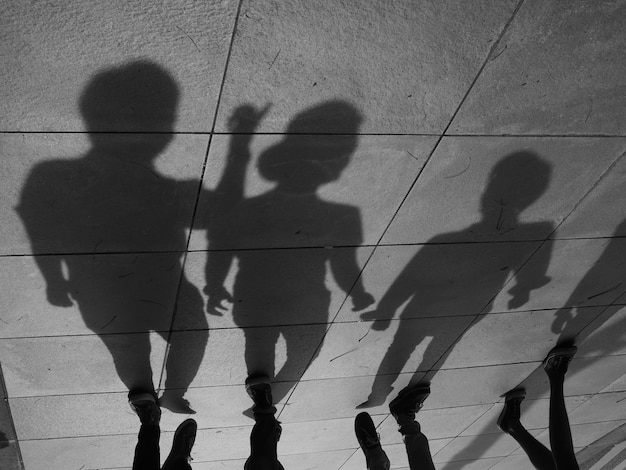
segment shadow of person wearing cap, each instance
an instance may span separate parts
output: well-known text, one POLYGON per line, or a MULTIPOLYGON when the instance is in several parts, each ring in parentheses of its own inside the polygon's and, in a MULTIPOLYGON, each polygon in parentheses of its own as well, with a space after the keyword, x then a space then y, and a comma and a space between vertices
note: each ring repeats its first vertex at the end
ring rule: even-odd
MULTIPOLYGON (((209 313, 216 315, 224 314, 225 301, 233 301, 232 313, 235 324, 243 329, 245 337, 245 360, 249 376, 266 375, 273 384, 288 381, 297 381, 315 355, 324 337, 329 319, 330 293, 326 285, 327 263, 339 287, 351 296, 354 308, 361 309, 373 303, 373 297, 365 291, 361 280, 357 280, 360 270, 356 258, 356 247, 363 241, 359 208, 324 200, 318 193, 320 187, 339 179, 357 145, 357 133, 362 117, 350 103, 334 100, 314 106, 296 115, 289 125, 285 137, 262 152, 258 159, 258 172, 262 178, 276 184, 270 190, 253 197, 244 197, 244 180, 250 158, 249 142, 253 131, 266 110, 256 110, 248 105, 237 108, 231 120, 232 139, 226 167, 221 180, 214 192, 217 202, 213 204, 206 275, 209 313), (321 121, 331 128, 336 124, 346 131, 346 135, 323 136, 306 134, 307 130, 321 121), (284 365, 275 373, 276 344, 281 334, 285 338, 287 355, 284 365), (223 285, 235 258, 238 266, 232 294, 223 285)), ((274 396, 277 403, 287 391, 275 385, 274 396)))

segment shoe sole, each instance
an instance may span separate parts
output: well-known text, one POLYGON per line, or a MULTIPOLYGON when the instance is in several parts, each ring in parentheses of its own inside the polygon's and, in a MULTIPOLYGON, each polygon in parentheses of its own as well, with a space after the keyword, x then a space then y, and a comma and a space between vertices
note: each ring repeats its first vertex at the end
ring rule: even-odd
POLYGON ((578 348, 575 346, 559 346, 561 347, 556 347, 551 350, 548 354, 544 360, 544 367, 550 359, 560 357, 573 357, 576 353, 578 348))
MULTIPOLYGON (((417 386, 412 388, 402 390, 395 399, 392 400, 389 404, 389 408, 391 413, 393 414, 393 408, 408 396, 412 394, 417 394, 415 395, 421 396, 423 393, 426 397, 430 395, 430 386, 428 385, 417 386)), ((419 407, 416 411, 419 411, 419 407)))
POLYGON ((496 424, 501 430, 501 423, 503 422, 505 414, 507 404, 514 400, 519 400, 520 402, 524 400, 526 395, 524 388, 517 388, 510 391, 505 394, 505 405, 498 418, 496 424))

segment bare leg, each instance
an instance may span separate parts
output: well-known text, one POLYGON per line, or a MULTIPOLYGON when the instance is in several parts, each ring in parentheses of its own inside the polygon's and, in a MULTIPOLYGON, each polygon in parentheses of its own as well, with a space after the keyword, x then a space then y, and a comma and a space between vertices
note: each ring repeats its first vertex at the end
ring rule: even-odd
POLYGON ((552 454, 551 452, 524 428, 520 421, 520 405, 525 395, 524 389, 516 389, 507 393, 505 401, 505 406, 497 422, 498 426, 505 432, 515 439, 525 452, 529 458, 533 466, 538 470, 556 470, 552 454))
POLYGON ((569 422, 564 401, 564 392, 563 388, 565 375, 568 365, 576 351, 575 347, 563 347, 555 348, 547 357, 544 367, 550 381, 550 402, 549 421, 550 443, 553 451, 555 464, 557 470, 577 470, 579 467, 576 461, 569 422))

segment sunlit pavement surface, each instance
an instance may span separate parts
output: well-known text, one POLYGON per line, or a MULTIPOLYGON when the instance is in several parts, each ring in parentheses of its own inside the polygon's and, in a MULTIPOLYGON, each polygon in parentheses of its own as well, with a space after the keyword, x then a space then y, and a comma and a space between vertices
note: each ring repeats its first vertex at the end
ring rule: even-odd
MULTIPOLYGON (((513 439, 495 426, 507 391, 523 385, 522 423, 547 446, 549 387, 541 362, 556 343, 575 340, 579 348, 565 380, 566 403, 580 468, 626 469, 626 103, 626 1, 478 0, 470 2, 354 2, 247 0, 105 2, 72 0, 62 2, 4 2, 1 14, 0 125, 2 196, 0 207, 0 353, 5 399, 0 414, 0 466, 3 470, 130 469, 140 421, 127 404, 128 389, 151 381, 160 392, 187 399, 200 428, 192 454, 194 470, 241 469, 249 453, 250 401, 243 386, 248 371, 275 375, 274 394, 283 428, 278 456, 286 469, 365 469, 365 460, 353 432, 354 416, 363 409, 371 413, 393 468, 408 468, 407 454, 387 404, 407 384, 430 382, 432 392, 418 416, 438 469, 528 469, 531 464, 513 439)), ((177 425, 190 415, 163 408, 161 450, 164 461, 177 425)))

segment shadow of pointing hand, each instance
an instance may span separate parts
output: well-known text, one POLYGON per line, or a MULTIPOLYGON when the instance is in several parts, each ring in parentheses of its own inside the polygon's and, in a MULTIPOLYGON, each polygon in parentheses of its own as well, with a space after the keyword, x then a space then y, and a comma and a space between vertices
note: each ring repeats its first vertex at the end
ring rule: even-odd
POLYGON ((373 321, 372 329, 378 331, 384 331, 390 326, 390 322, 394 315, 389 315, 387 312, 383 312, 379 310, 372 310, 374 311, 365 312, 360 315, 361 320, 366 321, 373 321))
POLYGON ((231 132, 248 134, 254 132, 263 118, 267 113, 271 107, 271 104, 267 103, 262 109, 258 110, 252 105, 248 104, 242 105, 237 108, 229 119, 228 122, 228 128, 231 132))

